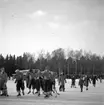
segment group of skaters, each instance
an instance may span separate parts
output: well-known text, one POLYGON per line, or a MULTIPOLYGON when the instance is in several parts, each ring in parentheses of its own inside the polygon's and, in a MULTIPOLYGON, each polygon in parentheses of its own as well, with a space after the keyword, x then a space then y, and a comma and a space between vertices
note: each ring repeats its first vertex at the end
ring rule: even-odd
MULTIPOLYGON (((57 73, 52 71, 51 72, 49 66, 46 66, 45 70, 43 71, 38 70, 40 69, 31 69, 27 72, 25 76, 24 76, 23 72, 21 72, 18 68, 15 72, 15 76, 14 74, 13 79, 15 80, 16 86, 17 96, 25 95, 25 92, 24 92, 27 87, 28 89, 29 90, 27 94, 33 93, 31 94, 37 94, 38 96, 42 95, 40 93, 41 89, 45 98, 48 98, 53 95, 53 93, 57 94, 54 96, 57 97, 57 95, 61 95, 57 92, 55 85, 56 87, 56 83, 55 79, 57 78, 59 85, 59 91, 63 91, 64 93, 65 89, 65 83, 67 83, 66 79, 66 75, 65 77, 64 73, 60 73, 60 75, 57 75, 57 73), (26 82, 26 87, 25 84, 25 80, 26 82)), ((99 78, 100 80, 100 82, 102 82, 102 78, 101 76, 97 77, 99 76, 94 75, 92 76, 85 75, 81 75, 79 79, 78 85, 80 86, 81 92, 83 92, 83 87, 86 86, 86 90, 88 90, 89 83, 91 83, 92 82, 94 87, 96 86, 96 82, 98 79, 99 78)), ((7 87, 7 83, 8 77, 5 71, 5 69, 3 66, 0 70, 0 95, 3 96, 9 96, 8 94, 7 87)), ((72 82, 71 84, 71 88, 76 88, 76 76, 74 75, 72 76, 71 77, 72 82)))
MULTIPOLYGON (((85 85, 87 91, 90 83, 91 85, 91 82, 93 86, 96 87, 96 81, 100 80, 100 83, 102 83, 102 81, 103 77, 100 75, 96 76, 98 75, 80 75, 79 81, 78 84, 80 86, 81 92, 83 92, 83 88, 85 85)), ((76 88, 76 77, 74 76, 72 76, 71 81, 72 79, 71 88, 73 87, 76 88)))
POLYGON ((25 88, 24 81, 26 81, 26 86, 29 90, 27 94, 30 94, 32 92, 34 94, 38 94, 36 95, 40 96, 40 89, 42 89, 43 93, 45 96, 45 98, 49 98, 47 97, 52 96, 52 92, 56 92, 58 94, 55 88, 55 85, 56 73, 49 70, 49 67, 47 66, 44 71, 40 71, 39 69, 30 69, 25 76, 24 78, 23 73, 18 70, 16 70, 16 73, 14 77, 13 77, 15 80, 16 85, 16 89, 18 93, 17 97, 18 96, 21 96, 21 92, 23 95, 25 94, 24 91, 25 88), (36 93, 35 91, 36 89, 36 93))

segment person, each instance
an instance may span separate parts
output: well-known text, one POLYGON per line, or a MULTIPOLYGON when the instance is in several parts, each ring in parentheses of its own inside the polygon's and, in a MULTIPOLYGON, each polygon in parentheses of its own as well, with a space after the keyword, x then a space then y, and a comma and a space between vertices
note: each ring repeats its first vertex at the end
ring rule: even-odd
POLYGON ((99 75, 99 78, 101 84, 102 82, 102 75, 99 75))
POLYGON ((59 85, 59 91, 63 91, 64 92, 65 91, 65 87, 66 79, 64 74, 62 72, 59 77, 59 83, 60 87, 59 85))
POLYGON ((49 66, 46 66, 46 67, 42 74, 43 74, 44 80, 44 90, 45 98, 49 98, 50 94, 50 88, 51 84, 50 79, 50 75, 49 66))
POLYGON ((24 77, 22 71, 21 73, 19 69, 18 69, 15 71, 16 73, 14 77, 14 79, 17 79, 15 81, 16 85, 16 89, 18 93, 17 96, 21 96, 21 89, 22 91, 23 96, 24 94, 24 88, 25 90, 24 81, 24 77))
POLYGON ((39 97, 40 95, 40 88, 41 86, 40 81, 41 73, 39 69, 38 68, 35 74, 35 76, 36 80, 35 78, 36 84, 36 89, 39 97))
POLYGON ((60 95, 57 91, 55 85, 56 85, 56 81, 55 80, 57 76, 56 72, 52 72, 51 70, 50 75, 50 83, 51 81, 50 90, 50 94, 52 97, 52 92, 56 94, 55 98, 56 97, 58 96, 56 95, 60 95))
POLYGON ((97 78, 96 75, 93 75, 92 77, 92 81, 94 88, 96 85, 97 78))
POLYGON ((26 94, 30 94, 31 93, 31 89, 32 87, 33 91, 32 93, 34 94, 34 83, 35 83, 33 70, 31 69, 27 72, 26 77, 26 85, 29 90, 30 91, 26 94))
POLYGON ((8 94, 7 87, 7 83, 8 77, 6 71, 5 73, 5 69, 6 68, 2 67, 0 73, 0 89, 2 93, 1 96, 10 96, 8 94))
POLYGON ((86 90, 88 90, 89 83, 91 83, 90 79, 87 74, 84 79, 84 85, 86 86, 86 90))
POLYGON ((71 88, 74 87, 76 88, 75 81, 75 76, 73 75, 71 79, 72 80, 71 87, 71 88))
POLYGON ((40 87, 42 90, 44 95, 45 86, 44 85, 45 81, 44 83, 44 78, 42 74, 42 73, 41 71, 41 75, 39 79, 40 81, 40 87))
POLYGON ((49 78, 50 86, 49 90, 50 94, 49 92, 50 96, 52 96, 53 84, 54 86, 53 81, 54 83, 53 74, 50 70, 49 72, 49 78))
POLYGON ((55 89, 55 85, 56 73, 54 72, 50 72, 50 76, 51 86, 51 91, 55 92, 53 90, 55 89))
POLYGON ((83 91, 84 80, 82 76, 81 76, 79 80, 78 86, 79 84, 81 91, 82 93, 83 91))

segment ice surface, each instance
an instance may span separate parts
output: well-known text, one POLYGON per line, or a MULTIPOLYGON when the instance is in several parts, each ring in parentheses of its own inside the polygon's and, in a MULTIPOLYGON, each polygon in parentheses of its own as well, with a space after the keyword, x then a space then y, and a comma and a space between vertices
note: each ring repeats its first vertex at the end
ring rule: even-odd
MULTIPOLYGON (((80 89, 78 85, 78 80, 76 81, 77 87, 78 88, 72 88, 70 87, 71 83, 71 80, 67 80, 67 82, 65 86, 66 87, 65 92, 60 92, 60 96, 59 94, 57 98, 55 98, 55 94, 53 94, 53 96, 47 99, 44 99, 44 95, 42 93, 40 97, 37 96, 37 94, 33 95, 32 93, 28 95, 27 96, 28 89, 25 89, 25 96, 17 97, 16 94, 17 96, 16 87, 16 83, 15 85, 14 81, 10 80, 7 85, 8 87, 8 91, 10 96, 8 97, 4 97, 0 96, 0 105, 104 105, 104 80, 101 84, 98 80, 96 87, 93 87, 91 83, 88 91, 85 90, 85 86, 84 88, 84 92, 82 92, 81 94, 80 89)), ((57 82, 56 87, 58 92, 59 92, 58 89, 59 87, 57 82)))

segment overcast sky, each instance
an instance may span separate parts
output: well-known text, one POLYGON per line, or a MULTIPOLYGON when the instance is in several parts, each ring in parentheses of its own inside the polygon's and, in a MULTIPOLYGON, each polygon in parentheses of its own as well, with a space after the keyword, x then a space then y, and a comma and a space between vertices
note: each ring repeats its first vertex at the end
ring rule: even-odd
POLYGON ((42 49, 46 51, 50 51, 50 52, 55 49, 60 47, 63 48, 67 48, 69 47, 75 50, 78 49, 84 49, 88 51, 90 50, 95 53, 100 54, 104 54, 104 24, 104 0, 0 0, 0 53, 3 53, 3 55, 10 53, 13 54, 20 55, 24 52, 37 52, 42 49))

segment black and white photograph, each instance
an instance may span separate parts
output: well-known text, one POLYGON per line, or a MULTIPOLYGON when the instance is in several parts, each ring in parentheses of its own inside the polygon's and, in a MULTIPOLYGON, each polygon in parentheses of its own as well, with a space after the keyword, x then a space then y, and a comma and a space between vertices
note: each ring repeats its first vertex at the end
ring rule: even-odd
POLYGON ((104 0, 0 0, 0 105, 104 105, 104 0))

